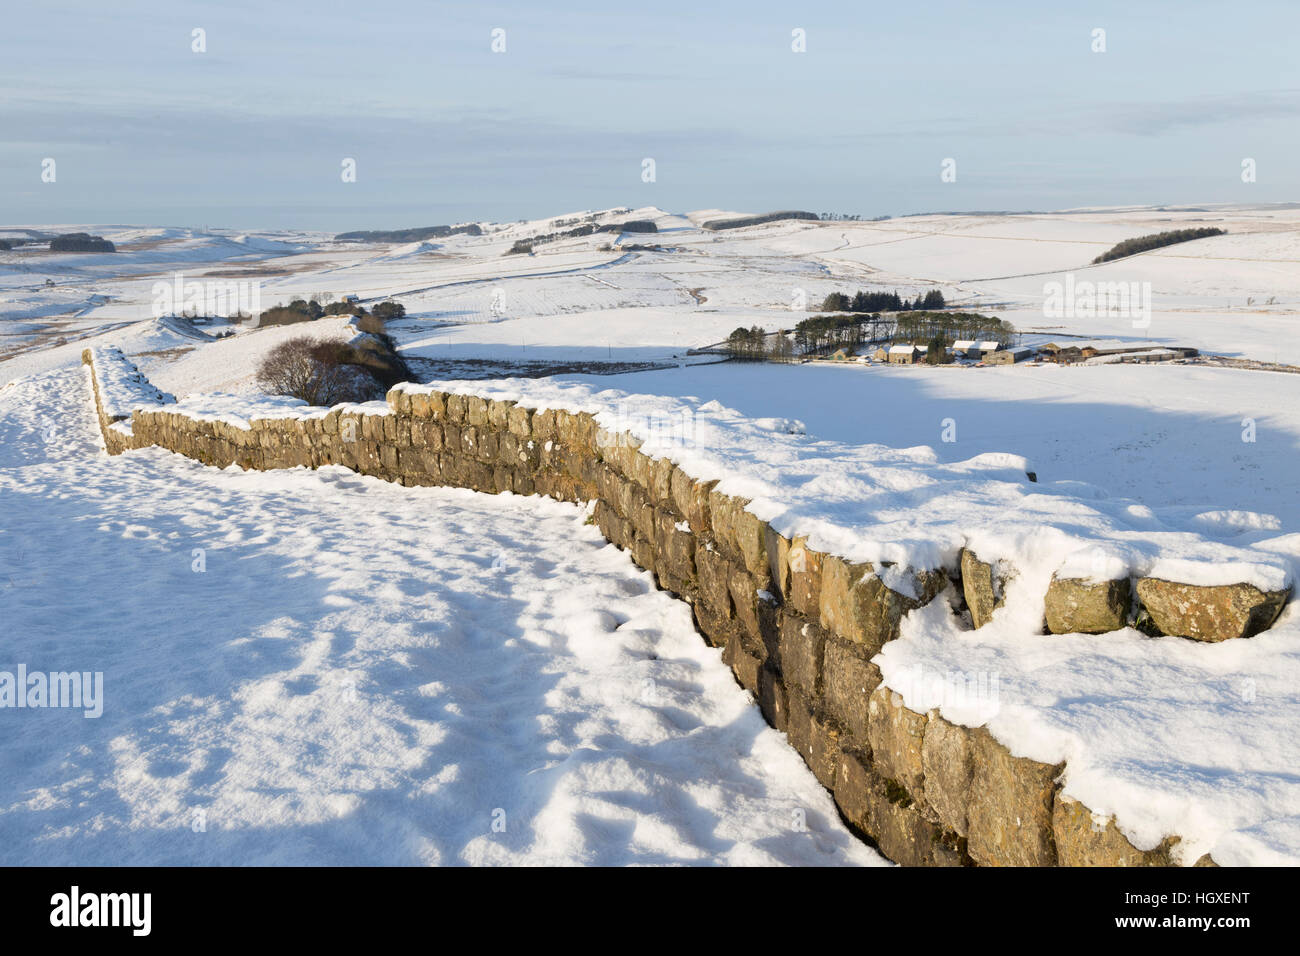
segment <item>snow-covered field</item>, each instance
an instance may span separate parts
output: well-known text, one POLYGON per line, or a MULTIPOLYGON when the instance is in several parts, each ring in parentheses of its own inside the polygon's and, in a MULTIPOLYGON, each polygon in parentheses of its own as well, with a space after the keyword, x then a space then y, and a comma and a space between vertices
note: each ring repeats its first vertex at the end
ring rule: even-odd
MULTIPOLYGON (((389 330, 426 377, 447 377, 448 362, 565 363, 569 381, 691 404, 781 451, 750 456, 765 480, 784 468, 819 493, 818 441, 897 448, 894 466, 952 466, 986 453, 1028 460, 1043 484, 1141 527, 1204 537, 1225 551, 1270 542, 1271 569, 1291 569, 1300 525, 1300 375, 1201 365, 928 369, 855 365, 737 366, 686 355, 739 327, 790 328, 829 292, 942 290, 951 305, 1003 316, 1023 331, 1187 345, 1215 355, 1300 366, 1300 208, 1220 206, 1181 210, 1146 208, 999 216, 924 216, 878 222, 784 222, 715 233, 697 227, 720 212, 606 211, 596 222, 654 219, 659 234, 605 233, 538 244, 533 255, 504 255, 516 241, 558 229, 554 220, 483 226, 483 234, 404 244, 339 244, 326 235, 84 225, 38 228, 96 233, 117 242, 119 253, 75 256, 18 248, 0 259, 0 473, 0 549, 15 665, 106 671, 105 716, 8 712, 27 724, 0 744, 0 826, 6 862, 879 862, 845 832, 828 798, 691 629, 689 615, 567 507, 552 502, 393 487, 344 473, 224 474, 154 450, 108 459, 98 453, 78 357, 86 345, 119 345, 158 387, 178 395, 254 395, 257 359, 289 335, 351 336, 342 318, 228 336, 151 314, 156 281, 259 281, 263 307, 317 294, 400 300, 408 315, 389 330), (1119 316, 1047 316, 1048 284, 1068 279, 1151 283, 1150 325, 1119 316), (1212 224, 1230 233, 1091 267, 1091 258, 1129 237, 1212 224), (614 375, 573 374, 574 365, 651 363, 660 369, 614 375), (204 549, 207 571, 190 571, 194 548, 204 549), (189 828, 196 810, 207 812, 206 833, 189 828), (505 810, 506 831, 491 831, 495 809, 505 810), (808 833, 788 826, 802 809, 808 833)), ((1118 636, 1019 645, 1024 635, 993 629, 964 639, 933 606, 880 661, 897 676, 938 668, 1000 673, 1009 716, 994 730, 1027 753, 1071 760, 1068 788, 1096 810, 1138 815, 1137 840, 1171 827, 1227 863, 1300 859, 1300 799, 1291 780, 1295 610, 1274 631, 1231 648, 1118 636)), ((864 505, 845 492, 826 526, 864 505)))

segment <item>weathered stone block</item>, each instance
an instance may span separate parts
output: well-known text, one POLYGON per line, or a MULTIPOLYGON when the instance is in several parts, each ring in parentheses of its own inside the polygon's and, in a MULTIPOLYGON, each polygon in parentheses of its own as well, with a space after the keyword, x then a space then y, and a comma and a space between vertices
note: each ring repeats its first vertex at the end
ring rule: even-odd
POLYGON ((872 838, 887 857, 903 866, 962 865, 964 858, 955 835, 948 835, 924 818, 903 788, 873 771, 870 760, 863 754, 849 750, 840 753, 833 797, 844 816, 859 829, 872 838))
POLYGON ((755 639, 761 639, 759 616, 759 608, 760 600, 754 580, 744 569, 732 566, 728 578, 728 588, 735 616, 747 633, 755 639))
POLYGON ((666 506, 671 504, 671 479, 676 467, 669 458, 659 458, 651 461, 650 465, 648 491, 657 506, 666 506))
POLYGON ((663 511, 656 511, 656 546, 660 562, 671 575, 680 581, 689 582, 694 580, 696 576, 694 556, 694 537, 687 531, 680 530, 673 515, 663 511))
POLYGON ((507 430, 510 410, 517 404, 512 400, 498 400, 494 399, 487 402, 487 422, 493 430, 499 432, 507 430))
POLYGON ((876 771, 902 785, 917 802, 924 800, 922 753, 922 747, 927 716, 905 708, 901 696, 881 684, 870 696, 868 702, 868 738, 876 771))
POLYGON ((644 492, 637 485, 629 483, 630 493, 632 501, 628 516, 639 534, 653 543, 656 539, 656 509, 652 506, 644 492))
POLYGON ((1082 579, 1058 578, 1054 576, 1049 586, 1045 599, 1045 617, 1048 628, 1052 633, 1105 633, 1126 627, 1132 592, 1129 579, 1096 582, 1082 579))
POLYGON ((973 756, 969 728, 947 722, 936 712, 932 710, 925 725, 922 749, 922 764, 925 802, 945 827, 964 837, 968 832, 968 809, 971 799, 971 788, 974 772, 973 756))
POLYGON ((467 423, 474 426, 486 426, 488 422, 488 407, 487 400, 480 396, 470 395, 465 397, 465 415, 467 423))
POLYGON ((863 653, 859 647, 834 638, 828 638, 825 643, 823 677, 826 706, 829 712, 844 728, 857 745, 866 745, 868 740, 868 699, 882 681, 880 671, 863 653))
POLYGON ((717 482, 712 480, 703 482, 691 481, 680 493, 685 496, 685 509, 682 511, 693 533, 708 536, 712 534, 710 494, 717 482))
POLYGON ((673 508, 679 515, 688 516, 692 508, 693 478, 679 467, 674 467, 671 474, 670 485, 670 499, 673 508))
POLYGON ((1154 578, 1144 578, 1138 581, 1137 592, 1142 604, 1162 633, 1209 642, 1252 636, 1270 627, 1280 614, 1290 595, 1290 589, 1266 592, 1248 584, 1213 586, 1195 586, 1154 578))
POLYGON ((513 405, 509 410, 507 418, 507 428, 510 433, 520 439, 528 439, 533 436, 532 410, 518 405, 513 405))
POLYGON ((979 628, 989 621, 997 608, 1002 606, 1004 581, 995 572, 994 566, 990 563, 982 561, 968 549, 962 549, 960 563, 964 596, 971 614, 973 626, 979 628))
POLYGON ((765 550, 767 554, 773 594, 784 604, 790 602, 790 582, 789 555, 791 542, 768 525, 765 529, 765 550))
POLYGON ((767 586, 770 573, 766 553, 766 536, 767 524, 743 508, 737 512, 734 527, 739 554, 747 570, 757 579, 763 587, 767 586))
POLYGON ((380 475, 381 469, 379 446, 376 442, 367 440, 360 440, 352 444, 355 446, 352 455, 356 463, 354 467, 359 472, 370 475, 380 475))
POLYGON ((789 743, 800 755, 822 785, 833 791, 839 760, 839 733, 833 724, 820 716, 809 698, 787 680, 786 686, 788 709, 786 733, 789 743))
POLYGON ((441 451, 445 447, 443 426, 436 421, 423 422, 421 426, 423 433, 425 447, 432 451, 441 451))
POLYGON ((514 491, 514 477, 512 469, 504 465, 498 464, 492 468, 493 479, 492 484, 494 491, 499 494, 514 491))
MULTIPOLYGON (((630 457, 628 475, 636 483, 649 495, 650 479, 652 468, 652 460, 646 455, 636 450, 630 457)), ((662 505, 654 501, 652 494, 651 499, 658 508, 662 505)))
POLYGON ((704 602, 708 604, 713 611, 728 620, 732 618, 733 612, 729 589, 730 567, 728 561, 717 552, 707 547, 699 547, 696 552, 695 557, 700 591, 704 602))
POLYGON ((616 513, 614 509, 603 499, 598 499, 594 511, 594 518, 597 526, 606 540, 623 549, 627 549, 631 543, 627 532, 628 523, 616 513))
POLYGON ((787 563, 789 571, 789 601, 802 615, 820 620, 820 600, 822 580, 823 555, 807 547, 805 538, 796 537, 790 547, 787 563))
POLYGON ((1172 848, 1178 841, 1178 837, 1169 837, 1151 850, 1143 851, 1136 849, 1117 827, 1113 818, 1096 816, 1085 806, 1072 798, 1057 794, 1053 811, 1053 829, 1059 866, 1152 867, 1173 865, 1172 848))
POLYGON ((819 699, 823 693, 822 682, 822 664, 826 640, 825 633, 820 627, 791 613, 780 615, 779 659, 781 670, 787 681, 792 682, 804 691, 807 696, 814 700, 819 699))
POLYGON ((560 441, 567 447, 589 457, 595 457, 597 451, 596 438, 598 427, 593 417, 587 413, 575 413, 561 410, 556 412, 556 425, 560 441))
POLYGON ((519 466, 518 452, 519 444, 519 438, 509 431, 494 434, 496 445, 496 458, 500 463, 512 468, 519 466))
POLYGON ((742 503, 739 499, 720 493, 714 488, 709 493, 713 538, 720 548, 730 557, 739 557, 735 533, 735 522, 742 503))
POLYGON ((1056 779, 1064 768, 1014 756, 984 728, 971 733, 974 770, 971 788, 972 799, 968 811, 969 854, 980 864, 1001 866, 1052 866, 1057 863, 1052 816, 1056 779))
POLYGON ((386 395, 386 399, 389 405, 399 414, 411 414, 411 397, 403 390, 399 387, 395 386, 388 391, 386 395))
POLYGON ((367 414, 359 416, 360 426, 360 437, 368 441, 384 441, 384 422, 385 416, 367 414))
POLYGON ((771 726, 780 732, 786 732, 788 724, 788 702, 786 690, 778 672, 773 669, 769 660, 759 673, 759 688, 757 694, 758 703, 763 716, 771 726))
POLYGON ((556 409, 542 409, 534 412, 532 418, 532 437, 539 443, 553 442, 558 440, 557 413, 556 409))
POLYGON ((654 545, 652 540, 639 533, 635 533, 631 550, 634 562, 643 569, 653 571, 656 563, 654 545))
POLYGON ((691 606, 697 627, 711 646, 718 647, 724 647, 736 629, 730 619, 717 611, 704 601, 694 601, 691 606))
POLYGON ((888 641, 896 638, 902 617, 909 611, 926 604, 938 594, 946 580, 941 571, 916 572, 912 577, 916 598, 888 588, 870 564, 851 564, 836 556, 828 555, 823 559, 818 611, 821 624, 829 630, 862 645, 874 654, 888 641))
POLYGON ((723 662, 732 669, 738 682, 757 697, 759 692, 760 673, 763 666, 763 661, 759 651, 737 631, 733 630, 723 651, 723 662))
POLYGON ((518 467, 522 470, 534 475, 538 472, 541 466, 540 458, 541 446, 534 439, 518 439, 515 452, 515 456, 518 467))

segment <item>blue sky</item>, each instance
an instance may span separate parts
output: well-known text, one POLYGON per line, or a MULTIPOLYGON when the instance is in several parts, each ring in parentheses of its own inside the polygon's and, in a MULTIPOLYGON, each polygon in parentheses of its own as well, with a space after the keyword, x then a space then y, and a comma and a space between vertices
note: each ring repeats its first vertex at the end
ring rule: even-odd
POLYGON ((1179 3, 922 2, 564 3, 558 12, 538 3, 444 3, 401 0, 224 0, 213 2, 71 1, 7 4, 0 18, 0 216, 3 223, 97 222, 247 228, 390 228, 477 219, 513 220, 587 208, 652 204, 671 210, 798 208, 876 216, 928 211, 1056 209, 1084 205, 1300 200, 1300 83, 1294 65, 1300 6, 1296 2, 1179 3), (191 30, 206 30, 207 53, 191 52, 191 30), (357 160, 357 182, 341 181, 343 158, 357 160), (956 159, 957 181, 940 182, 941 162, 956 159), (505 29, 506 53, 490 51, 492 29, 505 29), (1257 182, 1241 182, 1241 161, 1256 160, 1257 182), (57 162, 57 182, 41 182, 41 161, 57 162), (791 52, 793 29, 806 30, 807 52, 791 52), (1106 53, 1091 52, 1093 29, 1106 30, 1106 53), (656 162, 656 182, 641 181, 644 157, 656 162))

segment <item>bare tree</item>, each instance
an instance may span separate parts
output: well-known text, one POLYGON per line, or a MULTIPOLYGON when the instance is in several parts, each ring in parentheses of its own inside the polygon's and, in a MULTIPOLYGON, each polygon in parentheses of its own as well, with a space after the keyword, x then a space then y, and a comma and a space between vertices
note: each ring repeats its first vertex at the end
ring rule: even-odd
POLYGON ((364 369, 347 361, 351 349, 343 343, 306 336, 301 336, 284 340, 269 351, 259 367, 257 377, 258 385, 269 393, 294 397, 316 406, 328 406, 342 402, 367 400, 376 387, 376 380, 364 369))

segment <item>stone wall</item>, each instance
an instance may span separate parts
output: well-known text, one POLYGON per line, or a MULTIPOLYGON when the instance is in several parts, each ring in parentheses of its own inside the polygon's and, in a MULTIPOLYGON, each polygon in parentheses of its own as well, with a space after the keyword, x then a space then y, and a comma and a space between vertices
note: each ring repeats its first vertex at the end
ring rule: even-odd
POLYGON ((85 349, 81 355, 87 370, 97 418, 107 451, 114 456, 130 448, 141 447, 133 438, 131 427, 132 408, 137 401, 152 404, 166 404, 174 402, 173 396, 156 389, 120 351, 114 348, 85 349))
MULTIPOLYGON (((872 657, 897 634, 902 615, 935 597, 949 581, 943 571, 915 572, 909 596, 886 586, 874 568, 808 549, 802 539, 787 539, 746 510, 747 501, 718 493, 713 482, 698 482, 669 460, 642 455, 635 437, 604 431, 589 413, 528 409, 512 402, 398 386, 389 393, 387 408, 337 408, 300 417, 254 419, 249 429, 221 421, 197 420, 164 405, 135 409, 127 442, 105 439, 110 453, 154 444, 211 465, 260 469, 338 465, 404 485, 446 485, 490 493, 544 494, 562 501, 595 502, 594 519, 605 537, 654 574, 660 586, 690 603, 698 629, 755 698, 767 722, 787 736, 850 824, 892 860, 905 865, 1169 865, 1177 836, 1146 852, 1133 847, 1115 825, 1060 794, 1063 768, 1014 756, 986 730, 955 725, 937 714, 912 712, 885 685, 872 657)), ((963 554, 963 581, 977 623, 996 606, 994 568, 963 554)))

